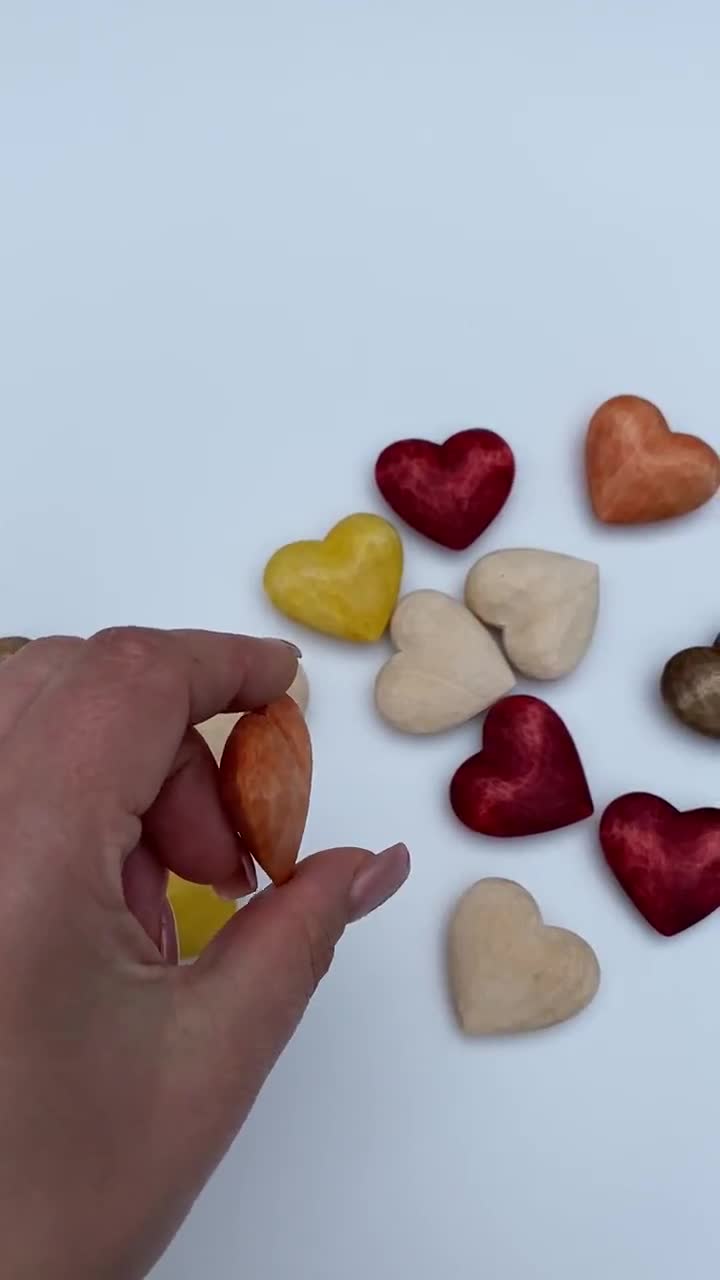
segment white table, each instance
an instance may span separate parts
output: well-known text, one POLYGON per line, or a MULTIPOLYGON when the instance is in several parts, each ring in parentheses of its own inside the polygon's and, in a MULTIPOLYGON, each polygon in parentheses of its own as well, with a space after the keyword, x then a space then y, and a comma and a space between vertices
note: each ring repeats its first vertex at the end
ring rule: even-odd
POLYGON ((439 439, 464 425, 491 425, 514 445, 519 475, 510 503, 474 553, 447 554, 408 533, 405 586, 458 590, 478 550, 530 544, 595 558, 602 567, 602 613, 594 648, 576 675, 545 693, 571 726, 585 759, 598 810, 622 791, 649 787, 679 804, 720 803, 719 750, 675 726, 658 705, 655 676, 670 653, 720 630, 718 505, 671 527, 610 532, 590 520, 578 459, 586 415, 607 395, 630 390, 655 398, 676 424, 720 444, 717 124, 720 18, 713 0, 485 0, 147 0, 114 5, 9 0, 0 18, 2 462, 0 481, 2 632, 88 631, 115 621, 246 629, 301 637, 311 682, 317 776, 306 847, 408 841, 416 860, 412 882, 394 903, 348 936, 304 1026, 274 1074, 250 1121, 156 1274, 157 1280, 439 1280, 674 1280, 718 1271, 720 918, 665 942, 639 920, 604 871, 592 823, 527 843, 502 845, 471 836, 448 814, 445 783, 479 738, 475 724, 427 742, 391 735, 374 716, 369 691, 385 647, 350 649, 285 625, 264 601, 258 583, 266 556, 284 540, 319 535, 344 513, 384 508, 370 481, 375 454, 388 441, 412 433, 439 439), (442 955, 444 923, 458 892, 487 873, 518 877, 538 898, 549 920, 577 929, 598 949, 605 979, 597 1002, 576 1023, 515 1042, 465 1043, 446 1006, 442 955))

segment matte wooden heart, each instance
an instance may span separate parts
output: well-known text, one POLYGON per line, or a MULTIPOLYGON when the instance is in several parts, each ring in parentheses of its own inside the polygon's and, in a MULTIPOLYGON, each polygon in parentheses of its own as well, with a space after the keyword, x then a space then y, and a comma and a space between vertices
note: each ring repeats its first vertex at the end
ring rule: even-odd
POLYGON ((455 1010, 461 1027, 468 1035, 489 1035, 537 1030, 566 1020, 584 1009, 597 993, 601 973, 595 952, 581 937, 564 929, 545 925, 534 898, 520 885, 504 879, 482 879, 463 894, 455 910, 449 930, 449 979, 455 1010))
POLYGON ((436 590, 420 590, 403 597, 395 611, 391 625, 391 637, 398 651, 381 669, 375 683, 375 701, 380 714, 393 726, 407 733, 432 733, 458 725, 478 714, 492 703, 507 694, 515 683, 513 673, 489 632, 460 602, 436 590))
POLYGON ((688 726, 707 736, 720 738, 720 635, 712 646, 692 647, 676 653, 667 663, 661 676, 661 690, 664 700, 677 717, 688 726))
POLYGON ((578 665, 590 644, 597 619, 599 596, 599 574, 597 565, 571 556, 536 549, 512 549, 494 552, 481 558, 470 571, 466 580, 465 597, 468 607, 487 624, 501 628, 504 647, 509 660, 522 674, 537 679, 554 679, 569 673, 578 665))
POLYGON ((249 851, 275 884, 284 883, 292 874, 298 854, 308 812, 312 773, 312 747, 304 716, 292 698, 286 694, 267 707, 244 714, 234 727, 225 745, 219 769, 219 790, 226 811, 249 851))
POLYGON ((482 750, 465 761, 457 770, 450 784, 450 800, 457 817, 474 832, 498 837, 513 837, 543 833, 581 821, 592 815, 593 803, 580 758, 572 738, 561 718, 546 702, 530 696, 514 695, 495 704, 486 715, 482 750))
POLYGON ((402 544, 396 530, 389 522, 373 514, 357 513, 344 519, 334 526, 322 541, 300 541, 281 547, 269 560, 264 573, 264 586, 275 606, 291 618, 319 631, 354 641, 371 642, 380 638, 387 626, 398 597, 403 565, 402 544))
POLYGON ((648 793, 629 793, 613 801, 604 812, 599 827, 600 842, 608 864, 629 897, 651 926, 664 936, 672 936, 695 925, 720 906, 720 809, 708 808, 680 812, 665 800, 648 793))
POLYGON ((720 458, 710 446, 694 436, 672 432, 660 410, 650 402, 637 396, 623 395, 606 401, 594 414, 588 429, 586 444, 586 464, 591 500, 596 516, 606 523, 642 523, 666 519, 693 511, 711 498, 720 485, 720 458))
POLYGON ((508 498, 514 480, 515 464, 511 448, 497 433, 484 429, 470 429, 455 434, 441 444, 419 439, 408 439, 395 442, 383 450, 377 459, 375 473, 378 488, 392 509, 415 530, 449 549, 462 550, 471 544, 497 516, 508 498))

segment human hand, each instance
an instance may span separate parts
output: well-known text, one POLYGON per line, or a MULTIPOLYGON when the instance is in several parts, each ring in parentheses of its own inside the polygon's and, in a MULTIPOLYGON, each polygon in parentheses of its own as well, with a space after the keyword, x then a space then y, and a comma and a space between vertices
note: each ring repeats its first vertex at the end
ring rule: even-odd
POLYGON ((234 884, 237 897, 255 888, 253 867, 218 803, 216 763, 193 725, 222 710, 253 708, 279 697, 295 678, 295 650, 283 642, 209 633, 115 629, 84 640, 62 636, 33 642, 0 666, 0 1245, 4 1280, 137 1280, 163 1251, 249 1112, 262 1083, 296 1027, 346 925, 377 907, 401 887, 410 867, 404 845, 376 856, 363 849, 331 850, 306 859, 288 885, 263 892, 235 916, 193 966, 179 968, 165 893, 168 868, 197 883, 234 884))

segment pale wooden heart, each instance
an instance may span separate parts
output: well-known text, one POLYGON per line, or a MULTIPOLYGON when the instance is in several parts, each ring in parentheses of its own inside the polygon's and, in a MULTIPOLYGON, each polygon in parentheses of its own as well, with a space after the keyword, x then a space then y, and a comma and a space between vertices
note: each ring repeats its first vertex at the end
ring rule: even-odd
POLYGON ((535 549, 512 549, 491 553, 478 561, 468 574, 465 590, 466 605, 485 623, 502 629, 505 652, 511 664, 525 676, 540 679, 554 679, 569 673, 576 667, 589 647, 596 624, 599 602, 599 572, 596 564, 567 555, 535 549))
MULTIPOLYGON (((210 747, 217 762, 219 764, 227 738, 235 724, 243 713, 233 712, 219 714, 198 725, 198 730, 210 747)), ((307 676, 303 668, 299 664, 296 676, 288 691, 303 713, 306 712, 309 700, 309 685, 307 676)))
POLYGON ((572 931, 544 925, 537 903, 521 885, 505 879, 487 878, 476 883, 461 897, 450 924, 448 957, 450 986, 459 1023, 468 1035, 488 1035, 535 1030, 561 1022, 580 1012, 592 1001, 599 987, 600 971, 597 958, 590 945, 572 931))
POLYGON ((437 732, 465 722, 508 693, 515 683, 513 674, 490 632, 458 601, 436 590, 419 590, 404 597, 396 608, 391 624, 391 637, 398 651, 379 671, 375 686, 375 704, 385 720, 402 731, 419 734, 437 732))

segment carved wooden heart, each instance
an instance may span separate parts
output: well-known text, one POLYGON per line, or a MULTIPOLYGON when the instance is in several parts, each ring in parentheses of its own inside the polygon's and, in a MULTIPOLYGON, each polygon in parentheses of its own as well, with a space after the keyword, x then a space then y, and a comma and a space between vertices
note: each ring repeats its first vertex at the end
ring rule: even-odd
POLYGON ((535 900, 522 886, 509 880, 490 878, 481 880, 464 893, 455 909, 449 932, 449 979, 456 1012, 462 1029, 469 1035, 486 1035, 536 1030, 564 1021, 583 1010, 595 996, 601 979, 597 956, 586 941, 565 929, 545 925, 535 900))
POLYGON ((515 683, 513 673, 487 629, 458 601, 436 590, 419 590, 404 597, 394 613, 391 625, 391 638, 399 651, 382 667, 376 679, 375 694, 376 706, 385 720, 402 731, 415 734, 441 731, 465 722, 508 693, 515 683))
POLYGON ((470 571, 466 581, 465 596, 468 607, 487 624, 501 628, 504 647, 509 660, 524 675, 539 679, 554 679, 569 673, 579 664, 591 641, 597 618, 599 598, 599 572, 596 564, 567 555, 537 549, 510 549, 492 553, 481 558, 470 571))

